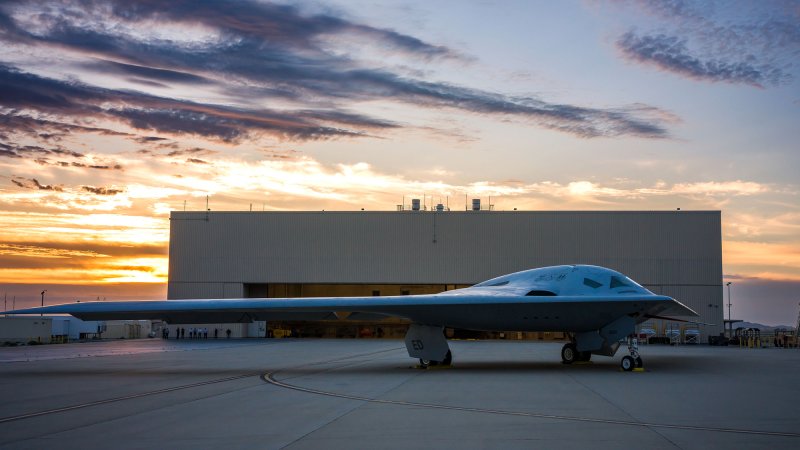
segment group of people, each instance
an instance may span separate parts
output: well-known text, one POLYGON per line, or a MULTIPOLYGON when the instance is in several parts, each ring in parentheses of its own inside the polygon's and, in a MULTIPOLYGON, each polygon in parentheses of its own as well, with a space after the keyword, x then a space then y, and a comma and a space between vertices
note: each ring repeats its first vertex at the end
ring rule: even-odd
MULTIPOLYGON (((204 327, 193 327, 188 329, 188 339, 208 339, 208 328, 204 327)), ((186 339, 187 329, 182 327, 180 327, 175 329, 176 339, 186 339)), ((170 332, 169 328, 164 327, 162 331, 162 338, 167 339, 169 338, 170 332)), ((218 328, 214 328, 213 332, 213 336, 216 340, 218 338, 219 330, 218 328)), ((230 338, 231 334, 231 330, 227 328, 226 333, 227 338, 230 338)))

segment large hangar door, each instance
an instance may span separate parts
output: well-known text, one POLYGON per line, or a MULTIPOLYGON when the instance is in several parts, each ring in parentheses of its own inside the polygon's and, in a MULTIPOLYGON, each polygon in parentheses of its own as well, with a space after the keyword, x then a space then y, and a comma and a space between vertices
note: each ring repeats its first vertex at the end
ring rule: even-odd
MULTIPOLYGON (((463 285, 430 284, 425 285, 375 284, 264 283, 263 283, 244 283, 244 296, 248 298, 289 298, 312 297, 342 297, 355 296, 359 297, 397 295, 430 294, 467 286, 463 285)), ((371 321, 355 321, 344 319, 335 320, 292 322, 268 322, 266 335, 274 337, 292 336, 298 337, 372 337, 403 338, 409 323, 405 319, 393 318, 371 321)))
POLYGON ((247 298, 267 298, 268 294, 269 284, 265 283, 244 283, 244 296, 247 298))

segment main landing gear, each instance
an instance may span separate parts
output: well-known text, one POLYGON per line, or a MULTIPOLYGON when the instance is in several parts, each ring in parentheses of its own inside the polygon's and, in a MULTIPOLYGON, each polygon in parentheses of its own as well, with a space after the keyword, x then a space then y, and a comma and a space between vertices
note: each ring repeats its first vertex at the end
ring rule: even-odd
POLYGON ((582 361, 589 361, 591 358, 591 352, 587 351, 581 352, 578 351, 576 345, 573 343, 567 343, 562 347, 561 354, 563 364, 571 364, 575 362, 582 361))
MULTIPOLYGON (((641 357, 638 352, 638 342, 636 338, 629 335, 626 339, 629 355, 624 356, 621 361, 621 368, 625 371, 631 371, 643 368, 643 362, 641 357)), ((584 361, 589 361, 592 354, 590 351, 578 351, 575 342, 569 342, 562 347, 561 356, 563 364, 571 364, 584 361)), ((603 353, 602 350, 597 353, 612 357, 615 346, 610 353, 603 353)))
POLYGON ((420 368, 426 368, 430 366, 436 366, 440 365, 443 366, 450 366, 452 363, 452 351, 448 350, 445 357, 443 361, 436 361, 420 358, 419 360, 420 364, 420 368))
POLYGON ((445 337, 443 327, 439 326, 431 326, 419 324, 411 324, 405 338, 406 348, 410 357, 414 358, 418 358, 420 363, 419 368, 426 368, 430 366, 450 366, 452 362, 452 355, 445 337))
POLYGON ((629 355, 624 356, 621 361, 621 366, 622 370, 627 371, 631 371, 636 368, 641 369, 643 366, 643 362, 638 352, 638 341, 635 337, 629 336, 626 338, 629 354, 629 355))

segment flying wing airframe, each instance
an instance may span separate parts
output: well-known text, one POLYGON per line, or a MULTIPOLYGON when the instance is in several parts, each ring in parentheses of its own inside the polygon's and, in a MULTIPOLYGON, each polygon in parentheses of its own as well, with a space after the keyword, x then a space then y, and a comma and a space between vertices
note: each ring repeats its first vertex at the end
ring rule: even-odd
POLYGON ((578 361, 588 361, 592 355, 614 356, 623 341, 627 341, 629 354, 622 358, 621 365, 625 371, 643 366, 635 341, 629 338, 635 331, 635 326, 651 318, 669 319, 675 316, 697 316, 696 312, 671 297, 655 294, 619 272, 603 267, 587 265, 562 265, 522 271, 494 278, 469 287, 435 294, 374 297, 343 297, 215 299, 75 303, 9 311, 3 314, 69 314, 84 320, 159 319, 171 324, 222 323, 287 320, 297 321, 335 319, 342 313, 348 313, 348 320, 369 320, 382 317, 401 317, 412 321, 404 340, 409 356, 420 360, 421 366, 452 364, 452 354, 444 334, 444 327, 484 331, 566 331, 570 339, 561 350, 562 363, 568 364, 578 361))

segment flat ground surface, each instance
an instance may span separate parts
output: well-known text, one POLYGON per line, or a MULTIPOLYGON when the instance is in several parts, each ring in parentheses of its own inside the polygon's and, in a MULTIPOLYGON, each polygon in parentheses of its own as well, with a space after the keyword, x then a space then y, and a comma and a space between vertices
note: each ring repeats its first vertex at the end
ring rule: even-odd
POLYGON ((647 371, 627 373, 617 370, 622 351, 614 358, 596 357, 594 363, 568 366, 560 364, 560 344, 504 341, 451 341, 454 358, 453 368, 418 370, 399 340, 246 340, 171 341, 141 340, 8 348, 0 348, 0 448, 157 448, 161 449, 244 448, 542 448, 686 448, 800 448, 800 350, 649 346, 641 349, 647 371))

